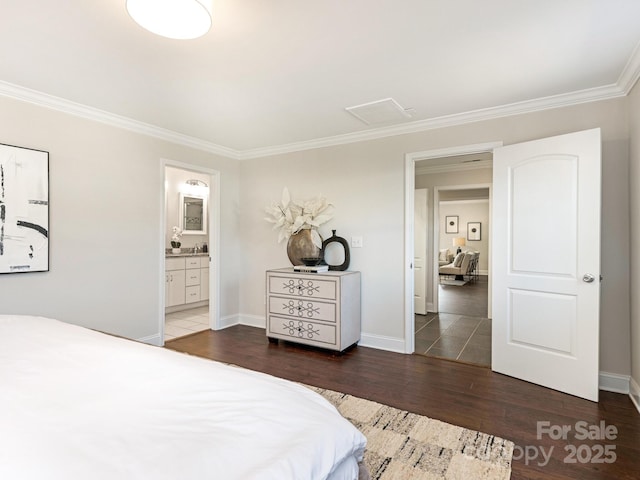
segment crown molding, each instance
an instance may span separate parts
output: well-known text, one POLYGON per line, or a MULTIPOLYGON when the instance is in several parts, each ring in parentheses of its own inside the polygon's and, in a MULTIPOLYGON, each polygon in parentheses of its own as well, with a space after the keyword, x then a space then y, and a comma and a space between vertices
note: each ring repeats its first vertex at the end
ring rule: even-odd
POLYGON ((0 80, 0 95, 8 97, 124 129, 192 148, 237 160, 251 159, 366 141, 495 119, 516 115, 621 97, 628 94, 640 77, 640 42, 627 63, 616 84, 609 85, 494 107, 438 117, 357 132, 280 145, 244 150, 237 150, 115 114, 6 82, 0 80))
MULTIPOLYGON (((328 147, 401 135, 489 120, 521 114, 616 98, 627 95, 617 84, 604 86, 563 94, 545 97, 527 101, 513 103, 505 105, 438 117, 386 127, 300 142, 276 146, 240 151, 240 159, 242 160, 328 147)), ((640 67, 636 73, 636 79, 640 71, 640 67)))
POLYGON ((203 140, 112 113, 41 92, 6 82, 0 80, 0 95, 65 113, 156 138, 203 151, 234 159, 241 158, 238 151, 203 140))
POLYGON ((640 43, 638 43, 623 70, 618 80, 617 84, 626 95, 628 95, 640 77, 640 43))

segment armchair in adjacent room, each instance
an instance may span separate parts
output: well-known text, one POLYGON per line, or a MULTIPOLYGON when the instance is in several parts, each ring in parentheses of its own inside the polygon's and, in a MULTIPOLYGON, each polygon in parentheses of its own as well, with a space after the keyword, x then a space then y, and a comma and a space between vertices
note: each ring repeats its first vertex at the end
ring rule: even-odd
POLYGON ((455 280, 465 280, 465 276, 469 276, 468 280, 476 279, 478 274, 478 268, 479 252, 469 251, 457 254, 452 263, 439 266, 439 275, 455 275, 455 280))

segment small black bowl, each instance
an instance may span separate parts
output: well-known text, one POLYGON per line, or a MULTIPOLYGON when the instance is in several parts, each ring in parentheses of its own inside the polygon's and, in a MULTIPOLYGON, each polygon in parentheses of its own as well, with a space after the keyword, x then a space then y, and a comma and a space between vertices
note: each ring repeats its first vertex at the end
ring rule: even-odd
POLYGON ((305 258, 301 258, 302 262, 307 266, 315 266, 319 264, 322 260, 322 257, 303 257, 305 258))

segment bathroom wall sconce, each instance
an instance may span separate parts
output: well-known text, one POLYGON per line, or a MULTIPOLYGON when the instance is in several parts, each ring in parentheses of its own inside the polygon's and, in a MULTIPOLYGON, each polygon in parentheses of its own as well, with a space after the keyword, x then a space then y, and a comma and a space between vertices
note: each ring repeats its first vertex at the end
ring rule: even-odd
POLYGON ((208 184, 201 180, 195 179, 189 179, 181 186, 180 191, 187 195, 191 195, 198 196, 203 198, 207 196, 209 191, 208 184))
POLYGON ((207 187, 208 189, 208 185, 203 181, 196 179, 191 179, 184 182, 188 185, 193 186, 207 187))

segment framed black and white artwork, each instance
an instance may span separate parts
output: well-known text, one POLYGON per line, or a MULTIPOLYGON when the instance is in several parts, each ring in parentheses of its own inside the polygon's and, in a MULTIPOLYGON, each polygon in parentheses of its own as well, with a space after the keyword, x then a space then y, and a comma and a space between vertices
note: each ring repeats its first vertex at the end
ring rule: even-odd
POLYGON ((467 240, 472 241, 481 241, 481 222, 467 222, 467 240))
POLYGON ((458 216, 446 216, 445 219, 445 233, 458 233, 458 216))
POLYGON ((0 144, 0 273, 41 272, 49 270, 49 156, 48 152, 20 147, 0 144))

